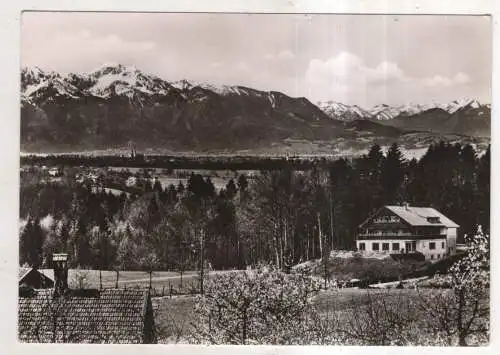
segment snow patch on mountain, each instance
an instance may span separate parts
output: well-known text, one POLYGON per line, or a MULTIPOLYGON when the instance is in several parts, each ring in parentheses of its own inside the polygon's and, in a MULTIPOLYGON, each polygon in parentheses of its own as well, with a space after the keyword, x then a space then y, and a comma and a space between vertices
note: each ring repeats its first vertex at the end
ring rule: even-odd
MULTIPOLYGON (((63 76, 54 72, 47 72, 38 67, 23 68, 21 72, 21 99, 22 103, 36 104, 53 96, 59 96, 74 99, 84 96, 94 96, 103 99, 108 99, 116 95, 144 101, 147 97, 158 96, 166 96, 173 90, 186 99, 201 101, 207 100, 212 93, 224 96, 242 96, 266 98, 272 107, 276 108, 282 94, 277 92, 260 91, 255 89, 242 86, 214 85, 208 83, 183 80, 168 82, 156 76, 143 73, 135 67, 112 63, 106 63, 85 74, 70 74, 63 76), (196 92, 195 87, 202 89, 196 92)), ((356 105, 348 105, 334 101, 321 101, 316 104, 324 113, 333 118, 348 121, 360 119, 390 120, 399 117, 409 117, 433 108, 440 108, 451 114, 466 108, 477 109, 482 108, 491 109, 490 104, 485 105, 474 99, 464 98, 447 103, 433 103, 425 105, 409 103, 405 105, 393 106, 382 104, 366 109, 356 105)))
POLYGON ((129 97, 133 97, 137 92, 148 95, 158 94, 165 95, 169 92, 169 85, 161 79, 147 75, 145 75, 134 67, 130 66, 110 66, 106 65, 91 73, 89 77, 95 82, 88 91, 94 95, 106 98, 114 94, 119 95, 123 95, 129 97))
MULTIPOLYGON (((463 98, 461 99, 455 100, 449 103, 439 105, 438 107, 439 107, 448 112, 452 114, 465 107, 475 108, 476 109, 481 107, 481 105, 477 100, 468 98, 463 98)), ((486 106, 488 108, 489 108, 487 104, 486 106)))
POLYGON ((335 101, 318 101, 318 107, 325 113, 330 117, 347 121, 369 118, 372 117, 370 113, 360 107, 356 105, 349 106, 335 101))
POLYGON ((363 109, 356 105, 347 105, 333 101, 321 101, 317 103, 319 108, 330 117, 346 121, 360 119, 391 120, 397 117, 408 117, 413 116, 428 110, 438 108, 452 114, 462 109, 467 108, 478 109, 482 107, 490 109, 490 104, 481 104, 478 100, 472 99, 460 99, 444 104, 439 103, 423 104, 416 104, 412 103, 396 106, 392 106, 385 104, 380 104, 368 109, 363 109))
POLYGON ((38 97, 44 94, 49 89, 55 90, 55 95, 63 96, 75 99, 79 97, 78 94, 79 90, 71 84, 67 83, 60 78, 50 78, 49 80, 43 81, 33 85, 29 85, 24 92, 24 96, 29 98, 38 97))

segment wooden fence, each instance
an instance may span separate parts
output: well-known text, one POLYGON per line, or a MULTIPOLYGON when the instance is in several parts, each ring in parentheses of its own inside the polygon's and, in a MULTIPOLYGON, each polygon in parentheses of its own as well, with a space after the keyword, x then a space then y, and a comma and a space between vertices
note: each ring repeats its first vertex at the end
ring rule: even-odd
MULTIPOLYGON (((182 287, 177 283, 173 283, 169 281, 166 282, 162 285, 152 286, 150 289, 149 285, 141 284, 129 284, 125 283, 117 285, 119 289, 130 289, 145 290, 149 290, 152 297, 163 297, 167 296, 170 297, 178 295, 195 295, 200 293, 200 285, 199 280, 192 280, 188 281, 184 281, 182 287)), ((104 289, 112 289, 116 288, 115 285, 107 285, 102 287, 104 289)))

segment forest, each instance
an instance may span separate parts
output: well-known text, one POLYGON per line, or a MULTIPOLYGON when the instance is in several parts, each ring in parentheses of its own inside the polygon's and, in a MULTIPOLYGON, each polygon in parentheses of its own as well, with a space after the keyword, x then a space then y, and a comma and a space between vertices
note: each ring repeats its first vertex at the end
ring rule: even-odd
POLYGON ((72 267, 126 270, 186 270, 198 268, 201 260, 215 269, 240 269, 261 263, 270 263, 283 270, 298 262, 321 257, 324 250, 341 249, 354 249, 357 226, 382 205, 407 202, 412 205, 434 207, 460 225, 458 242, 463 241, 464 235, 474 235, 479 224, 489 235, 490 215, 490 148, 479 155, 472 146, 442 142, 430 146, 423 158, 406 160, 397 144, 393 144, 385 155, 380 146, 374 145, 367 154, 358 158, 337 160, 295 169, 293 164, 283 164, 276 168, 260 168, 258 174, 249 180, 244 173, 228 182, 224 189, 217 190, 211 180, 193 172, 185 185, 181 183, 164 187, 158 181, 151 183, 147 179, 135 193, 114 194, 88 180, 81 182, 74 178, 79 168, 65 168, 62 178, 56 181, 41 178, 38 171, 29 169, 20 173, 20 265, 47 266, 53 252, 69 252, 72 267))

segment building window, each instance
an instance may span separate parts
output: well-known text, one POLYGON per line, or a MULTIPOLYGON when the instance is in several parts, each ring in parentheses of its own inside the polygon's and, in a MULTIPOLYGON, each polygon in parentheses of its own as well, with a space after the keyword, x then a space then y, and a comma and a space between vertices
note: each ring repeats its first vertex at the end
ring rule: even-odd
POLYGON ((432 253, 430 256, 431 261, 432 260, 434 260, 434 256, 432 253))
POLYGON ((430 242, 429 245, 429 249, 432 250, 436 249, 436 245, 435 242, 430 242))
POLYGON ((399 251, 399 243, 392 243, 392 250, 395 251, 399 251))
POLYGON ((442 249, 445 249, 445 242, 442 242, 441 245, 442 249))
POLYGON ((379 243, 373 243, 372 246, 372 250, 374 251, 378 251, 379 249, 379 243))
POLYGON ((440 259, 440 254, 437 254, 437 259, 440 259))
POLYGON ((382 250, 387 251, 389 250, 389 243, 382 243, 382 250))
POLYGON ((365 250, 365 243, 359 243, 359 250, 365 250))

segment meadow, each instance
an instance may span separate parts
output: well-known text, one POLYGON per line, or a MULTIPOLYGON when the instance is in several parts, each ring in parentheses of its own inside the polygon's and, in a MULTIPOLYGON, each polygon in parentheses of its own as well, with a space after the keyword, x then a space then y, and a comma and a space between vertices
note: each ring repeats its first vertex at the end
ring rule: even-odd
MULTIPOLYGON (((151 280, 152 296, 170 295, 172 290, 172 294, 190 293, 197 292, 199 285, 199 276, 198 271, 186 271, 182 273, 173 271, 154 271, 151 275, 151 280)), ((69 269, 68 274, 68 282, 70 287, 75 288, 82 287, 99 289, 102 283, 102 288, 116 288, 117 275, 116 271, 110 270, 98 270, 76 269, 69 269)), ((118 279, 118 288, 132 288, 149 289, 150 279, 150 274, 146 271, 120 271, 118 279)), ((205 271, 205 279, 209 279, 213 275, 230 272, 233 271, 205 271)), ((53 279, 53 269, 41 269, 40 271, 53 279)))
MULTIPOLYGON (((359 312, 363 307, 367 308, 370 301, 381 299, 387 304, 396 307, 402 306, 404 302, 412 302, 424 318, 422 310, 417 306, 423 297, 435 294, 442 290, 430 289, 422 289, 417 292, 412 289, 386 289, 382 290, 374 289, 344 288, 346 289, 333 289, 321 290, 312 300, 312 305, 323 319, 339 322, 349 321, 355 310, 359 312)), ((171 297, 156 297, 152 299, 153 307, 155 314, 155 325, 159 334, 159 342, 166 343, 183 343, 188 342, 193 330, 192 325, 198 321, 194 310, 198 295, 182 295, 171 297)))

